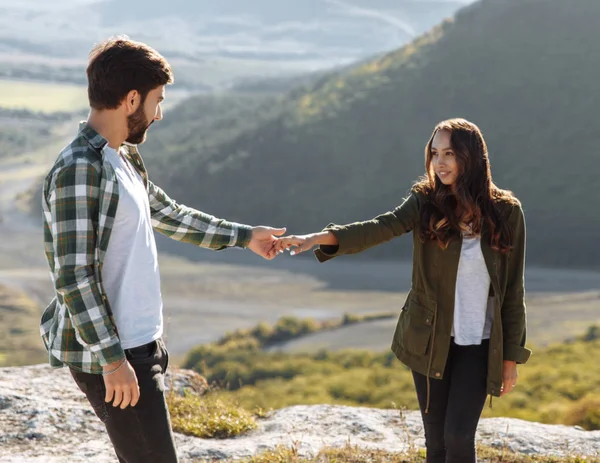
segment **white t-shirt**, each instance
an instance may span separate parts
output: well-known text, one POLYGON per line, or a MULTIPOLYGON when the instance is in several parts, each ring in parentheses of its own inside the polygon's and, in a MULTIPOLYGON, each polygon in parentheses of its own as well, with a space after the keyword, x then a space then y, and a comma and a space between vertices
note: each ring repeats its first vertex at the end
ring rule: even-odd
POLYGON ((489 293, 491 281, 481 248, 481 238, 463 237, 461 253, 459 262, 455 294, 454 320, 452 332, 455 343, 461 345, 479 345, 483 339, 490 339, 491 331, 494 316, 493 299, 489 297, 489 293))
POLYGON ((160 338, 163 332, 162 299, 160 288, 160 278, 155 240, 152 227, 148 195, 142 179, 129 162, 124 160, 118 152, 106 145, 103 151, 105 162, 109 162, 115 171, 119 189, 119 201, 103 267, 103 282, 108 299, 112 309, 122 347, 126 349, 140 346, 160 338))

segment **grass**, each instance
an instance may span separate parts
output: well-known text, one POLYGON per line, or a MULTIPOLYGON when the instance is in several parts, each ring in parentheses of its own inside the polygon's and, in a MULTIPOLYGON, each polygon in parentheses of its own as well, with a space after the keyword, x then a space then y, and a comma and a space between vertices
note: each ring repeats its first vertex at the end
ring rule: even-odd
POLYGON ((173 431, 202 438, 227 438, 239 435, 256 428, 255 416, 230 400, 224 400, 211 394, 200 397, 189 393, 182 397, 171 392, 167 398, 171 416, 173 431))
POLYGON ((71 84, 47 83, 13 80, 0 79, 0 105, 2 108, 15 109, 23 109, 38 112, 48 113, 57 112, 72 112, 87 108, 87 101, 86 88, 83 86, 71 84))

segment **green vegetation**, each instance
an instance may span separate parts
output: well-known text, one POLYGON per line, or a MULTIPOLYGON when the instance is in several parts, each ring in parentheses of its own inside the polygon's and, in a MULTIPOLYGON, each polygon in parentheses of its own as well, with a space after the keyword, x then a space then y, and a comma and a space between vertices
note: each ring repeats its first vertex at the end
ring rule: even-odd
POLYGON ((213 395, 201 397, 191 394, 182 397, 171 393, 168 397, 168 403, 171 415, 173 431, 204 438, 226 438, 236 436, 256 428, 256 420, 252 414, 232 402, 223 400, 213 395))
POLYGON ((281 97, 269 94, 257 93, 253 94, 237 93, 233 94, 217 94, 196 96, 181 104, 150 131, 150 136, 142 149, 144 153, 154 153, 152 160, 153 171, 160 171, 163 178, 172 179, 168 182, 175 182, 180 172, 174 170, 169 167, 172 161, 181 154, 182 150, 202 158, 211 172, 215 172, 247 155, 242 151, 234 153, 216 163, 211 161, 212 156, 217 154, 216 147, 228 140, 232 132, 242 132, 255 130, 270 117, 273 111, 279 111, 279 102, 281 97), (198 137, 199 134, 208 135, 198 137))
MULTIPOLYGON (((343 223, 372 217, 399 204, 416 178, 423 173, 423 149, 435 123, 448 117, 465 116, 480 125, 488 142, 495 180, 502 187, 513 190, 524 203, 529 232, 528 255, 530 263, 578 267, 598 267, 596 232, 600 227, 600 216, 595 212, 600 201, 594 161, 598 117, 591 96, 596 94, 600 59, 595 46, 600 40, 597 19, 600 15, 600 1, 580 0, 575 9, 563 0, 492 0, 473 4, 448 21, 406 47, 353 68, 332 73, 263 106, 258 104, 231 116, 230 122, 214 132, 204 117, 209 112, 201 99, 190 101, 156 126, 143 152, 153 179, 181 202, 240 222, 284 224, 293 233, 317 231, 331 221, 343 223), (170 138, 173 126, 177 126, 178 139, 170 138), (167 151, 160 140, 169 140, 167 151)), ((368 257, 409 257, 411 241, 403 238, 394 249, 385 245, 368 252, 368 257)), ((238 95, 221 98, 223 112, 238 102, 238 95)))
POLYGON ((43 363, 46 359, 46 352, 39 334, 39 320, 40 316, 39 309, 35 303, 24 294, 16 290, 0 285, 0 366, 13 366, 43 363))
MULTIPOLYGON (((206 377, 209 383, 217 386, 216 396, 229 402, 238 403, 247 410, 278 408, 298 404, 341 404, 391 408, 418 409, 410 371, 394 358, 393 353, 377 353, 366 351, 319 352, 315 354, 287 354, 279 352, 266 352, 261 348, 276 339, 280 342, 319 327, 315 321, 285 318, 274 327, 262 324, 253 329, 230 334, 215 343, 196 347, 188 355, 182 367, 192 368, 206 377)), ((600 405, 596 391, 600 378, 597 360, 600 355, 600 340, 597 327, 591 327, 585 335, 568 343, 553 345, 544 349, 536 348, 530 361, 519 369, 519 382, 517 388, 505 398, 493 400, 493 408, 485 407, 484 416, 506 416, 547 423, 563 423, 582 426, 587 429, 600 429, 600 405)))
POLYGON ((73 112, 87 108, 87 95, 85 86, 71 84, 9 80, 5 80, 0 80, 0 107, 8 109, 23 109, 38 112, 50 113, 55 112, 73 112))

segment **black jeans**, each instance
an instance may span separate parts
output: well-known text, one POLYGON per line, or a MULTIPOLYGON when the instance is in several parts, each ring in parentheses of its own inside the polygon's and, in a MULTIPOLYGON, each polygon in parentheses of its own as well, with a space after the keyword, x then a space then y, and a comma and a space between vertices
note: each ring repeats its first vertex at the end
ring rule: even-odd
POLYGON ((423 419, 427 452, 427 463, 476 463, 475 435, 480 416, 487 397, 486 388, 489 340, 484 340, 481 345, 459 346, 452 341, 442 380, 430 379, 430 398, 429 413, 425 414, 427 398, 427 377, 413 371, 413 375, 418 399, 423 419))
POLYGON ((136 373, 140 390, 140 398, 135 407, 128 406, 125 410, 105 402, 106 390, 102 376, 75 371, 71 369, 71 373, 80 389, 86 395, 96 414, 105 425, 119 461, 123 463, 178 463, 171 427, 170 419, 164 393, 165 389, 164 377, 168 363, 168 353, 162 339, 139 347, 125 350, 126 356, 136 373))

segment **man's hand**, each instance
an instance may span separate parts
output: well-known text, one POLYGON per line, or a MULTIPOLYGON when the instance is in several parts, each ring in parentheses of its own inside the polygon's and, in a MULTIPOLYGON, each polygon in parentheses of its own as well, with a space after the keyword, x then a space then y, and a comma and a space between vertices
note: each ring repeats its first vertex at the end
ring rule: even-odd
POLYGON ((277 239, 276 237, 282 235, 286 232, 286 228, 275 228, 262 226, 258 226, 252 228, 252 234, 248 249, 249 249, 258 255, 266 259, 271 260, 279 253, 276 247, 277 239))
POLYGON ((501 391, 501 397, 511 392, 516 385, 518 376, 517 369, 517 364, 515 361, 511 361, 505 360, 503 363, 503 385, 501 391))
POLYGON ((140 392, 136 375, 134 370, 126 359, 123 359, 103 367, 104 372, 103 376, 106 390, 105 402, 109 403, 112 402, 114 407, 120 406, 121 409, 125 409, 128 405, 135 406, 139 400, 140 392), (113 372, 109 374, 106 373, 113 372))

